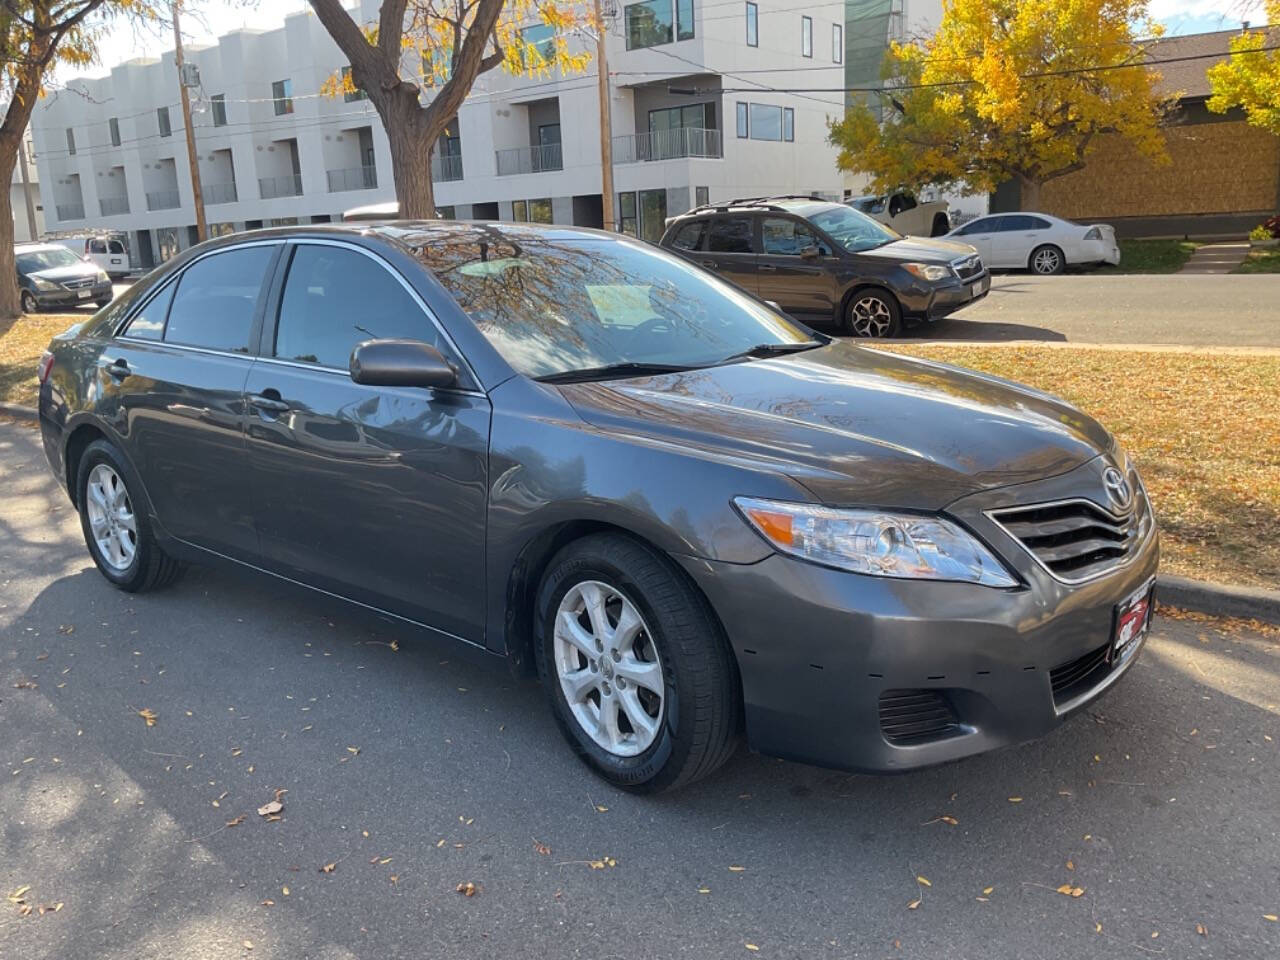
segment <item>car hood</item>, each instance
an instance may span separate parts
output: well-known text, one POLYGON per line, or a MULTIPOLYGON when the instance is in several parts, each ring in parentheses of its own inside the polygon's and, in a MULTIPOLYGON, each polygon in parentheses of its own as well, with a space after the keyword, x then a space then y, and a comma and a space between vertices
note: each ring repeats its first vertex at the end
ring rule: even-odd
POLYGON ((752 467, 786 473, 827 504, 939 509, 960 497, 988 489, 1061 475, 1111 448, 1111 437, 1098 423, 1059 399, 1003 380, 944 365, 838 342, 822 348, 788 356, 641 378, 559 385, 559 389, 586 423, 633 439, 679 445, 701 456, 736 459, 752 467))
POLYGON ((918 261, 949 263, 959 258, 975 254, 977 249, 966 243, 940 238, 904 237, 882 246, 859 252, 859 256, 868 256, 892 260, 905 261, 918 261))
POLYGON ((60 283, 70 280, 82 279, 86 277, 96 277, 99 271, 96 265, 88 263, 81 263, 50 268, 32 272, 29 276, 60 283))

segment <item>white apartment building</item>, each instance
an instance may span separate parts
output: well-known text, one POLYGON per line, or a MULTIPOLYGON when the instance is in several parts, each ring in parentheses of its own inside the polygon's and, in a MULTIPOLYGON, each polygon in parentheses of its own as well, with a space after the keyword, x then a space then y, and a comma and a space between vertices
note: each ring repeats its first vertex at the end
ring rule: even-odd
POLYGON ((10 189, 10 204, 12 213, 15 243, 38 239, 45 233, 44 212, 41 197, 37 165, 30 160, 34 152, 29 129, 24 137, 12 175, 10 189), (23 169, 26 173, 24 183, 23 169))
MULTIPOLYGON (((615 191, 620 229, 656 241, 666 218, 708 201, 782 193, 840 194, 844 178, 835 168, 836 150, 826 142, 828 122, 843 112, 850 67, 879 59, 902 16, 905 0, 840 0, 799 5, 792 0, 613 0, 608 33, 615 191)), ((337 219, 345 209, 394 199, 388 142, 377 114, 365 98, 319 96, 323 82, 346 62, 318 20, 307 11, 286 16, 279 30, 231 32, 211 46, 185 51, 201 74, 194 125, 206 213, 212 233, 337 219)), ((39 103, 32 121, 51 230, 109 228, 128 233, 135 266, 149 267, 193 243, 195 218, 174 58, 168 55, 116 65, 107 77, 72 81, 66 94, 39 103)), ((481 77, 436 151, 431 166, 437 204, 445 217, 537 221, 594 226, 603 224, 596 64, 581 74, 515 78, 497 69, 481 77)), ((359 21, 376 21, 378 0, 361 0, 359 21)), ((532 23, 529 40, 545 39, 548 28, 532 23)), ((582 35, 570 42, 594 51, 594 41, 582 35)))

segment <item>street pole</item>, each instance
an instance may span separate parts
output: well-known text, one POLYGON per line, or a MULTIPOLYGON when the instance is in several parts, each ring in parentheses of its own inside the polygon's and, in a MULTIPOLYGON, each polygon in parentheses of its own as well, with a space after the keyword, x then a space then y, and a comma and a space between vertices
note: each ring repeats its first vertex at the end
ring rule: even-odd
POLYGON ((597 47, 600 148, 602 175, 602 211, 603 229, 610 231, 617 230, 613 174, 610 89, 606 45, 607 33, 600 0, 594 0, 595 16, 597 23, 597 47))
POLYGON ((175 40, 175 56, 179 82, 182 112, 185 130, 193 198, 197 224, 197 241, 202 242, 207 239, 207 228, 194 130, 193 126, 188 89, 184 81, 184 54, 179 23, 178 3, 173 2, 171 8, 175 40))

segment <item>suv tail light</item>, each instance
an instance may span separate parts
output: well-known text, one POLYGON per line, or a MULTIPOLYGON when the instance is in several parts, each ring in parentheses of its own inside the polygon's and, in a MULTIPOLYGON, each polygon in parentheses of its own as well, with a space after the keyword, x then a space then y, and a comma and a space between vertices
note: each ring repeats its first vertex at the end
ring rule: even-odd
POLYGON ((55 357, 51 351, 45 351, 42 356, 38 364, 37 373, 39 384, 43 385, 47 380, 53 366, 55 357))

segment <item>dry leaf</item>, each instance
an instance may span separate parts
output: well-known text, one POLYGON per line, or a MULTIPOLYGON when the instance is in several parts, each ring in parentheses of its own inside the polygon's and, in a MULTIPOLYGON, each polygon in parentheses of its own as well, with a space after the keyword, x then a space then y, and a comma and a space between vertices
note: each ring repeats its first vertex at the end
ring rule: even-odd
POLYGON ((743 945, 748 951, 757 952, 759 951, 759 947, 752 943, 748 942, 743 945))
POLYGON ((472 897, 478 893, 480 888, 475 883, 468 881, 463 883, 459 883, 455 890, 466 897, 472 897))
POLYGON ((595 805, 596 811, 600 813, 608 812, 609 807, 602 805, 595 805))
POLYGON ((958 820, 950 815, 945 815, 940 818, 943 822, 953 826, 958 824, 958 820))
POLYGON ((144 719, 147 727, 151 727, 155 725, 159 717, 149 708, 145 708, 137 711, 137 715, 144 719))
POLYGON ((290 896, 290 888, 286 885, 281 888, 282 895, 287 897, 290 896))
POLYGON ((322 866, 318 871, 325 874, 333 873, 336 869, 336 862, 332 862, 322 866))
POLYGON ((923 898, 917 898, 908 903, 907 908, 910 910, 914 910, 918 908, 921 904, 923 898))
POLYGON ((283 809, 283 804, 277 800, 268 802, 268 803, 258 808, 257 813, 262 816, 267 817, 280 813, 283 809))
POLYGON ((1075 866, 1072 860, 1067 860, 1065 866, 1068 871, 1074 871, 1075 866))
POLYGON ((600 870, 617 866, 617 861, 611 857, 607 856, 597 860, 592 860, 587 862, 589 867, 594 870, 600 870))
POLYGON ((552 853, 552 849, 547 845, 535 840, 534 843, 534 851, 541 855, 549 855, 552 853))
POLYGON ((994 891, 994 886, 990 886, 983 889, 983 894, 988 896, 994 891))
POLYGON ((24 895, 31 889, 30 885, 24 885, 9 895, 7 898, 9 902, 17 904, 22 902, 24 895))
POLYGON ((700 894, 710 894, 710 889, 706 887, 701 887, 696 890, 700 894))
POLYGON ((1276 922, 1280 921, 1280 917, 1274 914, 1264 914, 1263 918, 1271 922, 1276 922))
POLYGON ((1095 932, 1100 934, 1102 931, 1102 924, 1098 921, 1095 925, 1095 932))
POLYGON ((444 838, 441 838, 436 845, 437 848, 441 848, 445 845, 446 841, 444 838))
POLYGON ((243 941, 243 947, 248 950, 253 950, 254 946, 252 942, 247 939, 243 941))
POLYGON ((1207 936, 1207 928, 1201 923, 1197 923, 1195 926, 1195 931, 1198 935, 1203 936, 1207 936))
POLYGON ((1064 884, 1055 889, 1058 893, 1075 898, 1081 897, 1085 892, 1084 888, 1078 886, 1074 886, 1070 884, 1064 884))
POLYGON ((1019 796, 1020 797, 1009 797, 1007 802, 1014 803, 1021 803, 1023 798, 1019 796))
POLYGON ((231 828, 239 825, 243 823, 245 819, 245 815, 241 814, 233 819, 226 822, 226 827, 231 828))
POLYGON ((745 872, 746 867, 736 865, 732 865, 727 868, 731 872, 745 872))
POLYGON ((274 906, 275 904, 274 900, 268 899, 264 899, 260 904, 260 905, 268 907, 274 906))
POLYGON ((931 883, 928 879, 923 876, 917 876, 916 879, 918 883, 924 885, 922 886, 931 887, 931 883))
POLYGON ((352 746, 349 746, 345 749, 353 755, 358 755, 360 752, 360 748, 352 746))

